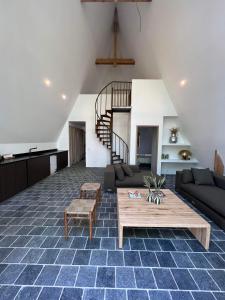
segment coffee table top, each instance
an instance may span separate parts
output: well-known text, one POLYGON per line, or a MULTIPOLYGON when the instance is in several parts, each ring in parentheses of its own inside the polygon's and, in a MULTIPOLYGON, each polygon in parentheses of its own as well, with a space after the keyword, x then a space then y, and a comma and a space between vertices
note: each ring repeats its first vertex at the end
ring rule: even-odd
POLYGON ((67 214, 87 214, 87 215, 94 210, 96 204, 96 200, 88 199, 74 199, 70 204, 65 210, 67 214))
POLYGON ((148 189, 143 189, 118 188, 117 191, 118 213, 118 220, 121 226, 130 227, 164 227, 187 228, 203 228, 210 227, 210 224, 180 199, 170 190, 166 189, 163 190, 165 196, 161 204, 157 205, 153 203, 150 203, 147 201, 148 189), (130 199, 128 195, 128 191, 136 191, 136 190, 142 194, 142 199, 130 199))

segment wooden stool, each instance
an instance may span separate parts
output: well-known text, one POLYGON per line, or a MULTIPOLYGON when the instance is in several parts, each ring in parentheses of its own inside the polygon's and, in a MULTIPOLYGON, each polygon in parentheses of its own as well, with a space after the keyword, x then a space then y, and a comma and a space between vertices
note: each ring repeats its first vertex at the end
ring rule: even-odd
POLYGON ((68 217, 71 217, 75 219, 89 219, 90 237, 90 239, 92 239, 92 235, 93 219, 94 221, 96 216, 95 212, 96 204, 96 200, 92 199, 74 199, 69 206, 65 209, 64 214, 64 231, 65 239, 69 238, 68 237, 68 217))
POLYGON ((97 202, 100 202, 101 196, 101 184, 99 183, 85 183, 81 185, 80 190, 80 198, 82 199, 87 197, 87 192, 95 192, 95 198, 97 202))

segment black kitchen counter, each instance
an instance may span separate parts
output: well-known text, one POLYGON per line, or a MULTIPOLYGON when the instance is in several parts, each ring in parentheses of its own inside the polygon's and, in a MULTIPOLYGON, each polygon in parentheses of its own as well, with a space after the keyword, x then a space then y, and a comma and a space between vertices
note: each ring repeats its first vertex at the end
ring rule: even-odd
POLYGON ((15 155, 15 158, 6 160, 2 160, 0 163, 0 166, 3 165, 17 162, 21 161, 28 160, 43 156, 47 156, 56 155, 63 152, 68 151, 66 150, 62 150, 52 149, 50 150, 39 151, 31 152, 30 156, 29 153, 19 154, 15 155))

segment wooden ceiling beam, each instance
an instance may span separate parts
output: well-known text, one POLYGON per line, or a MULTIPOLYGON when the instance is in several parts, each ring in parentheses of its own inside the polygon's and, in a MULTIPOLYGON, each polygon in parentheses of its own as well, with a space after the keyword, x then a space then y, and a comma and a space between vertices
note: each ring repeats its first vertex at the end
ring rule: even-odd
POLYGON ((119 3, 127 3, 131 2, 129 3, 140 2, 152 2, 152 0, 81 0, 81 2, 85 3, 90 2, 88 3, 104 2, 119 3))

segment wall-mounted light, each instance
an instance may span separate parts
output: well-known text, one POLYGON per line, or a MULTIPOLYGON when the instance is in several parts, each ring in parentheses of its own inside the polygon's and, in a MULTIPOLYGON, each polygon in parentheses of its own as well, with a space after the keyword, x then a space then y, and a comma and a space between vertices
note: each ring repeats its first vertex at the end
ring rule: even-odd
POLYGON ((182 80, 181 80, 179 84, 181 88, 182 87, 185 87, 187 85, 187 81, 188 80, 184 79, 182 80))
POLYGON ((63 100, 67 100, 67 95, 66 94, 62 94, 61 96, 63 100))
POLYGON ((47 78, 46 77, 43 81, 46 87, 50 87, 52 84, 51 80, 50 80, 47 78))

